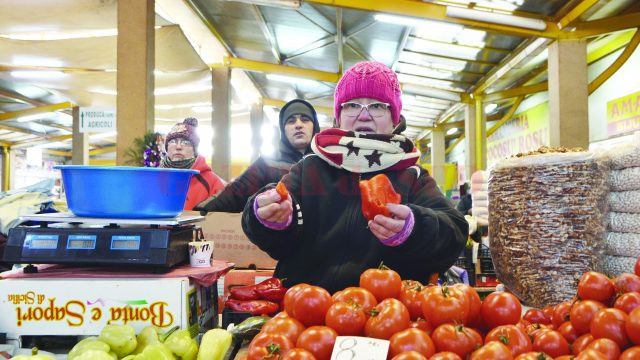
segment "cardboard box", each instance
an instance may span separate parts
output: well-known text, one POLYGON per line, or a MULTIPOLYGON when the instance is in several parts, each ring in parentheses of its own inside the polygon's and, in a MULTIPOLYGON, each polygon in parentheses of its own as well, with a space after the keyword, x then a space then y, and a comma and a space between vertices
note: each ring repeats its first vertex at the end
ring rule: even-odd
POLYGON ((225 300, 229 297, 229 290, 233 287, 251 285, 256 284, 273 276, 273 270, 230 270, 226 275, 221 277, 218 281, 218 287, 217 292, 219 297, 218 300, 219 301, 218 308, 220 313, 222 312, 225 300))
POLYGON ((227 261, 235 263, 236 268, 247 268, 270 269, 275 268, 277 261, 272 258, 248 240, 242 229, 241 222, 241 218, 242 214, 226 213, 209 213, 203 221, 198 224, 202 227, 203 234, 205 239, 214 241, 214 249, 213 258, 227 261))
POLYGON ((98 335, 105 325, 111 323, 132 325, 138 332, 148 325, 154 325, 162 329, 168 329, 177 325, 182 329, 188 329, 194 337, 198 332, 217 326, 217 283, 207 288, 194 285, 186 276, 181 278, 135 279, 115 278, 111 279, 99 278, 4 279, 0 283, 0 333, 8 333, 9 338, 27 335, 98 335))

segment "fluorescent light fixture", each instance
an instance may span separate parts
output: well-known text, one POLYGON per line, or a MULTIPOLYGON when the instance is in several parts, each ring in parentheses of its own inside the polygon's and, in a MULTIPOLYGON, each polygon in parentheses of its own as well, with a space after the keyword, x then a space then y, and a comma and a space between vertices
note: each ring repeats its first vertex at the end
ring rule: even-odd
POLYGON ((99 88, 88 88, 87 90, 91 92, 102 94, 115 96, 117 95, 117 91, 113 89, 99 88))
POLYGON ((23 116, 16 119, 17 122, 26 122, 40 119, 44 119, 50 117, 57 116, 55 112, 43 112, 45 113, 41 113, 23 116))
POLYGON ((509 15, 486 11, 482 11, 466 8, 450 6, 447 6, 446 11, 446 16, 489 23, 505 25, 523 28, 540 31, 544 31, 547 27, 545 22, 543 20, 527 18, 518 16, 509 15))
POLYGON ((442 34, 452 33, 456 33, 462 29, 462 25, 431 20, 420 19, 408 17, 383 14, 377 14, 373 16, 376 21, 398 25, 405 26, 410 26, 423 29, 442 34))
POLYGON ((40 71, 36 70, 30 71, 25 71, 21 70, 19 71, 11 71, 10 74, 14 77, 20 78, 37 79, 55 79, 64 77, 66 75, 60 71, 40 71))
POLYGON ((294 77, 276 74, 267 74, 266 77, 267 79, 275 81, 291 83, 296 85, 300 85, 308 87, 313 87, 318 86, 318 82, 313 80, 305 79, 294 77))
POLYGON ((296 9, 300 8, 302 1, 300 0, 225 0, 228 1, 240 2, 249 4, 267 6, 285 8, 296 9))
POLYGON ((103 132, 90 135, 90 139, 101 139, 106 138, 118 136, 116 131, 111 131, 109 132, 103 132))
POLYGON ((162 110, 170 110, 175 108, 175 106, 173 105, 163 104, 159 104, 161 105, 154 105, 155 109, 162 110))
POLYGON ((11 34, 0 34, 0 37, 15 40, 33 41, 52 40, 59 40, 74 39, 98 37, 115 36, 117 35, 117 29, 113 28, 114 29, 85 30, 81 30, 53 32, 49 31, 43 32, 19 33, 11 34))
POLYGON ((154 90, 154 95, 170 95, 184 93, 190 93, 204 91, 212 89, 212 84, 207 84, 199 83, 197 84, 193 84, 170 87, 158 88, 154 90))
POLYGON ((61 60, 53 58, 33 56, 23 56, 19 55, 12 57, 12 64, 20 66, 34 66, 39 67, 37 66, 44 67, 61 67, 65 64, 61 60))
POLYGON ((457 133, 459 129, 457 128, 449 128, 451 129, 447 130, 446 135, 452 135, 457 133))
POLYGON ((190 109, 194 112, 206 112, 210 113, 213 111, 213 107, 211 106, 195 106, 190 109))
POLYGON ((484 111, 485 109, 485 113, 489 114, 496 110, 498 106, 496 103, 491 103, 487 105, 486 104, 484 111))

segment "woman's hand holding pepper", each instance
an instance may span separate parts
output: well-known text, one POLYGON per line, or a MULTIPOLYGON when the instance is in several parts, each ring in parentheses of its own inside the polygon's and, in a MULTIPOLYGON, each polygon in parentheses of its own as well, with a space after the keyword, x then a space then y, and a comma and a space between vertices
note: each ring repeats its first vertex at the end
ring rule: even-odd
POLYGON ((369 221, 368 224, 369 228, 372 232, 380 241, 384 241, 394 236, 403 229, 406 219, 410 216, 411 210, 407 205, 388 203, 387 207, 391 215, 391 217, 379 214, 374 217, 374 219, 369 221))
POLYGON ((287 221, 293 212, 292 205, 292 200, 290 195, 287 195, 287 199, 281 202, 281 195, 274 189, 270 189, 256 196, 256 200, 258 204, 256 214, 260 219, 271 222, 283 223, 287 221))

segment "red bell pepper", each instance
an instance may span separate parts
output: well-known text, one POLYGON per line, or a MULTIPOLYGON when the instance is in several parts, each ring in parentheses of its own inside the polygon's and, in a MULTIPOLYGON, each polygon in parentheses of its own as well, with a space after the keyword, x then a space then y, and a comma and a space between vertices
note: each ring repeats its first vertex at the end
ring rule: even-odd
POLYGON ((245 301, 229 299, 226 303, 226 307, 234 311, 245 312, 251 313, 253 315, 270 315, 278 311, 280 307, 278 304, 270 301, 262 300, 251 300, 245 301))
POLYGON ((272 301, 278 301, 282 300, 287 289, 283 287, 281 280, 277 278, 269 278, 257 284, 251 285, 234 287, 230 289, 230 298, 238 300, 253 300, 264 299, 272 301))
POLYGON ((278 183, 275 189, 276 189, 276 192, 280 195, 281 199, 280 201, 284 201, 287 200, 288 196, 288 190, 284 184, 285 183, 279 182, 278 183))
POLYGON ((381 214, 389 217, 390 213, 387 207, 388 203, 400 204, 401 196, 394 190, 393 186, 387 176, 383 174, 379 174, 368 180, 362 180, 358 183, 361 191, 362 211, 364 216, 369 220, 373 220, 376 215, 381 214))

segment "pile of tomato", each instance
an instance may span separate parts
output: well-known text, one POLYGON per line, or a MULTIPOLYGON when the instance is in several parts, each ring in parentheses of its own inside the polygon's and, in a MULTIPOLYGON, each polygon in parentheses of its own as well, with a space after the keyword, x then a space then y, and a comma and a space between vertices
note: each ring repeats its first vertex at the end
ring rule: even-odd
POLYGON ((284 299, 284 310, 268 321, 251 343, 248 350, 248 360, 329 360, 337 336, 362 336, 389 340, 388 360, 449 360, 462 359, 479 360, 490 359, 543 360, 547 359, 604 360, 623 360, 640 359, 640 258, 633 273, 624 273, 613 279, 596 272, 585 272, 580 279, 575 299, 541 309, 529 309, 522 316, 522 305, 515 296, 507 292, 492 292, 482 302, 476 290, 462 283, 449 286, 424 285, 412 280, 402 280, 395 271, 387 269, 370 269, 361 274, 359 287, 349 287, 332 295, 322 288, 306 284, 298 284, 288 290, 284 299))

